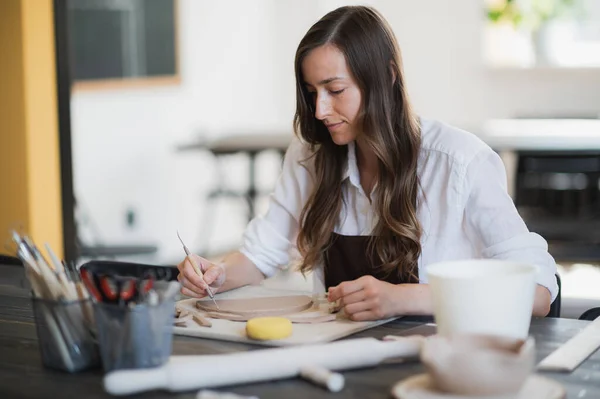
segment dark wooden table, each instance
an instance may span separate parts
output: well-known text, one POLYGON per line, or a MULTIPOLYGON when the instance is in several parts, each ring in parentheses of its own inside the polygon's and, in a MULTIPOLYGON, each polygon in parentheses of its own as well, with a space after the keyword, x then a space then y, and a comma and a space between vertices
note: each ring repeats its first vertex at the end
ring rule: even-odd
MULTIPOLYGON (((101 370, 86 371, 76 374, 71 374, 45 369, 41 365, 33 316, 27 291, 21 288, 0 285, 0 398, 102 398, 111 397, 103 391, 101 370)), ((389 398, 391 389, 395 383, 407 377, 424 371, 423 366, 417 362, 401 364, 388 364, 366 369, 345 372, 346 386, 342 392, 333 394, 300 379, 290 379, 272 382, 242 385, 221 390, 267 398, 389 398)), ((533 318, 531 332, 536 340, 538 361, 543 358, 586 326, 590 322, 567 319, 533 318)), ((595 353, 571 374, 542 373, 563 383, 567 389, 569 398, 600 398, 600 353, 595 353)), ((256 346, 212 340, 175 336, 172 353, 184 355, 225 353, 261 349, 256 346)), ((380 338, 389 334, 399 334, 420 324, 413 322, 395 321, 355 335, 380 338)), ((164 397, 195 398, 196 391, 175 394, 162 391, 155 391, 131 397, 154 398, 164 397)))

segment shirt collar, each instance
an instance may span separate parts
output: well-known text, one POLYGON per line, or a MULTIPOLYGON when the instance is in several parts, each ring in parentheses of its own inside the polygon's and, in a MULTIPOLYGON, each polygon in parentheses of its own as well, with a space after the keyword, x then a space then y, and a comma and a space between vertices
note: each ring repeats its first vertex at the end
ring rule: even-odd
POLYGON ((346 167, 342 175, 342 181, 349 179, 354 186, 359 187, 360 185, 360 175, 358 169, 356 157, 356 145, 354 140, 347 144, 348 151, 346 167))

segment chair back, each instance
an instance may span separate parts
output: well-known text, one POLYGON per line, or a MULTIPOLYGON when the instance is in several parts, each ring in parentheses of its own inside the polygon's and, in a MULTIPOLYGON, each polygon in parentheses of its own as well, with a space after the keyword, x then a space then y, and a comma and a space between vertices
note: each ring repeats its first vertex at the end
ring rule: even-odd
POLYGON ((551 317, 558 318, 560 317, 561 309, 561 280, 559 275, 555 274, 558 286, 558 292, 557 296, 550 306, 550 310, 546 317, 551 317))
POLYGON ((582 320, 593 321, 600 316, 600 307, 596 307, 586 310, 579 318, 579 320, 582 320))

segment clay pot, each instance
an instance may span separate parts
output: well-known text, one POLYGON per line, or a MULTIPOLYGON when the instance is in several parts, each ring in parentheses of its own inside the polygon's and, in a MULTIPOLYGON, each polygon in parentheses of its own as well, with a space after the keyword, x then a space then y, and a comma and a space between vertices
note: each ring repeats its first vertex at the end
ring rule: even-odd
POLYGON ((482 396, 516 394, 521 388, 533 370, 535 358, 535 346, 533 338, 522 340, 486 335, 461 334, 448 337, 436 335, 428 338, 423 345, 420 356, 422 362, 425 366, 436 389, 442 392, 467 396, 478 395, 482 396))

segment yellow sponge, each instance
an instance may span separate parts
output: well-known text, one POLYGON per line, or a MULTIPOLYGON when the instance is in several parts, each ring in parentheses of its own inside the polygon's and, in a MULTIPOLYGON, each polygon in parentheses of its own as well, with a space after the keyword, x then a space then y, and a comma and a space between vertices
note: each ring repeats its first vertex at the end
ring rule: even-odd
POLYGON ((258 340, 273 340, 282 339, 288 337, 292 334, 292 324, 290 320, 282 317, 256 317, 258 318, 253 318, 247 321, 246 326, 247 337, 258 340))

